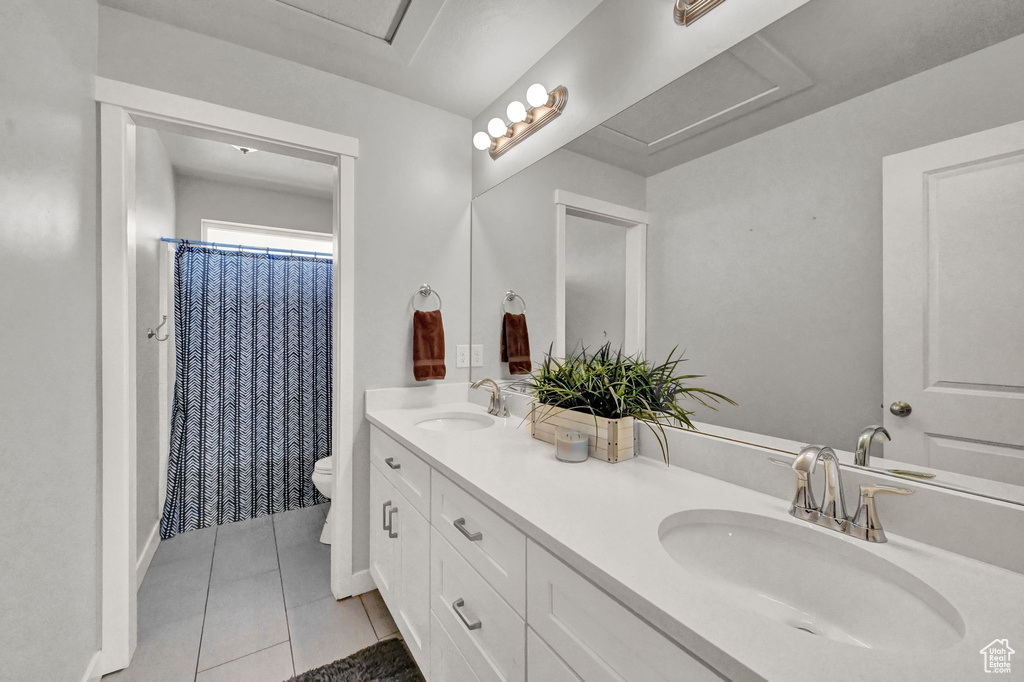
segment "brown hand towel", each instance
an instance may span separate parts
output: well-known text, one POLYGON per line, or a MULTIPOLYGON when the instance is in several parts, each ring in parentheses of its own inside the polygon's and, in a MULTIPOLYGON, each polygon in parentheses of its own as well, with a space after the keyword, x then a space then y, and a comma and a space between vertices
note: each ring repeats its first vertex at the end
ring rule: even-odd
POLYGON ((519 314, 505 313, 503 317, 501 336, 501 362, 509 362, 509 373, 513 375, 530 373, 532 369, 529 344, 528 332, 525 314, 519 314))
POLYGON ((443 324, 440 310, 428 311, 418 311, 414 312, 413 329, 413 364, 414 376, 417 381, 435 380, 444 379, 446 375, 446 368, 444 363, 445 347, 443 324))

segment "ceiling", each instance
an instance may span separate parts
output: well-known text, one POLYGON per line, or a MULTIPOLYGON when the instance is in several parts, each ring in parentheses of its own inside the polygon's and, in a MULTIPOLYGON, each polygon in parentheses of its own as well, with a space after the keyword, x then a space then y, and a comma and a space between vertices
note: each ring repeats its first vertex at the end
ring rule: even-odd
POLYGON ((100 0, 101 4, 260 51, 377 87, 472 119, 516 81, 599 4, 599 0, 355 0, 100 0))
POLYGON ((244 154, 229 144, 159 130, 158 134, 176 173, 206 179, 322 198, 330 200, 333 196, 333 166, 322 163, 264 151, 252 152, 244 154))
POLYGON ((573 141, 566 148, 647 177, 983 48, 1024 33, 1024 12, 1020 0, 979 0, 965 5, 961 0, 814 0, 573 141))
POLYGON ((377 0, 357 2, 338 2, 330 0, 278 0, 283 3, 314 15, 390 43, 403 19, 410 0, 377 0))

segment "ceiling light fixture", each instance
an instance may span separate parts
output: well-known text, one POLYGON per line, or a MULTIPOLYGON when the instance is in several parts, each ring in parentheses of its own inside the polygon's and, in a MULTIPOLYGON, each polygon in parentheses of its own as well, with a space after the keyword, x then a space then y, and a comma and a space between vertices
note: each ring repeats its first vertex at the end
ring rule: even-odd
POLYGON ((560 114, 567 103, 567 90, 563 85, 549 91, 541 84, 533 84, 527 91, 526 98, 530 108, 528 109, 522 102, 514 101, 507 106, 506 115, 510 122, 506 124, 502 118, 492 118, 487 125, 487 132, 479 131, 473 137, 473 146, 480 151, 488 150, 491 157, 495 159, 519 142, 560 114))
POLYGON ((260 151, 254 148, 235 145, 230 145, 238 150, 244 155, 250 153, 260 151))
POLYGON ((675 0, 674 7, 674 16, 676 23, 684 26, 688 26, 725 1, 726 0, 675 0))

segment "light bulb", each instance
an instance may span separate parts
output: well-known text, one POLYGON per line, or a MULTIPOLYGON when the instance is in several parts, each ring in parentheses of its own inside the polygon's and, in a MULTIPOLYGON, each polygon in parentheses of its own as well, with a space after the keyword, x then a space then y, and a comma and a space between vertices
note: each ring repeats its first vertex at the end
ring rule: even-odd
POLYGON ((548 102, 549 97, 547 89, 544 85, 537 83, 530 86, 527 91, 527 100, 531 107, 536 107, 544 105, 548 102))
POLYGON ((491 137, 497 138, 505 135, 508 127, 502 119, 498 118, 492 118, 487 125, 487 129, 491 137))
POLYGON ((481 150, 485 150, 491 147, 492 142, 487 133, 480 131, 473 136, 473 144, 476 149, 481 150))
POLYGON ((524 121, 526 119, 527 115, 526 107, 519 101, 513 101, 508 105, 506 113, 509 120, 513 123, 524 121))

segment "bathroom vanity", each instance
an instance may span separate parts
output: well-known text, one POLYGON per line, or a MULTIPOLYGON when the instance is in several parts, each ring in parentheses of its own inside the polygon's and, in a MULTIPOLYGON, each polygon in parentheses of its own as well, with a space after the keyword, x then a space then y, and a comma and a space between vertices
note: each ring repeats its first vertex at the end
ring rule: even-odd
MULTIPOLYGON (((968 680, 984 675, 979 650, 993 640, 1024 632, 1024 576, 890 532, 888 543, 871 544, 792 518, 788 511, 792 480, 773 496, 644 456, 615 465, 592 459, 579 465, 558 462, 552 445, 531 438, 521 410, 505 419, 489 416, 463 383, 423 388, 367 391, 366 412, 371 425, 371 573, 426 678, 432 682, 455 680, 528 680, 550 682, 585 680, 809 680, 832 679, 968 680)), ((881 515, 896 505, 914 505, 915 496, 887 501, 881 515)), ((693 436, 690 456, 699 456, 703 437, 693 436)))

